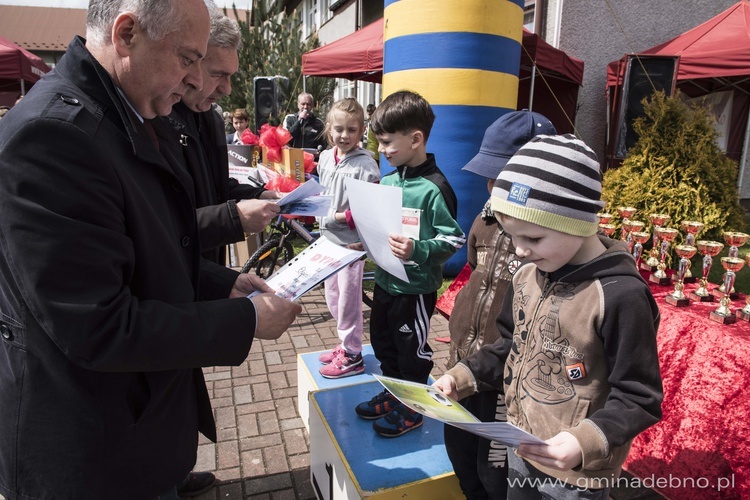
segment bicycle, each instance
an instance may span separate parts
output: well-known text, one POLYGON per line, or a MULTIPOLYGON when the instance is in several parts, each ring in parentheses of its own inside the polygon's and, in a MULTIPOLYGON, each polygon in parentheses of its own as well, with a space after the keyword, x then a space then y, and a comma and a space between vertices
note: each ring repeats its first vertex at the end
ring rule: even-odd
POLYGON ((294 257, 295 252, 290 240, 298 235, 309 244, 315 241, 321 235, 317 232, 311 232, 298 220, 280 215, 270 225, 270 232, 267 239, 250 257, 241 269, 240 273, 248 273, 252 268, 259 277, 266 279, 272 275, 276 270, 284 265, 294 257))

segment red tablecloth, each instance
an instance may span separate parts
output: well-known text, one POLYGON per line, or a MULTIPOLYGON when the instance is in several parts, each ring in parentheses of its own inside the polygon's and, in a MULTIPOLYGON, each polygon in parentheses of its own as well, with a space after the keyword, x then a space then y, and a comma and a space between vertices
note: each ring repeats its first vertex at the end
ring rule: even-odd
MULTIPOLYGON (((636 438, 624 468, 644 481, 646 485, 673 499, 750 498, 750 323, 739 320, 733 325, 722 325, 709 320, 709 312, 718 307, 718 303, 691 302, 690 307, 676 308, 666 303, 664 297, 672 292, 672 287, 651 285, 661 312, 661 322, 658 334, 659 357, 664 388, 663 420, 636 438)), ((736 310, 744 306, 745 295, 732 302, 732 308, 736 310)), ((694 291, 698 285, 686 285, 686 292, 694 291)))

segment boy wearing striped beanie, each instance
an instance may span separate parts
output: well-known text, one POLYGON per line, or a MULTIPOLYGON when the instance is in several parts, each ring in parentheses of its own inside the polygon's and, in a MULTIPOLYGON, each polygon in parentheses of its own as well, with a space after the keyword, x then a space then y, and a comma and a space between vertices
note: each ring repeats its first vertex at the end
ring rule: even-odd
POLYGON ((535 137, 515 154, 497 178, 490 203, 506 232, 512 236, 518 256, 524 259, 513 278, 497 323, 501 336, 499 340, 461 361, 434 384, 451 397, 461 398, 483 390, 504 388, 509 422, 546 441, 544 445, 521 445, 509 455, 509 498, 538 498, 540 494, 553 498, 608 498, 635 436, 661 419, 662 389, 656 346, 659 312, 648 285, 639 274, 625 244, 597 234, 597 212, 602 208, 600 167, 593 151, 572 135, 535 137))

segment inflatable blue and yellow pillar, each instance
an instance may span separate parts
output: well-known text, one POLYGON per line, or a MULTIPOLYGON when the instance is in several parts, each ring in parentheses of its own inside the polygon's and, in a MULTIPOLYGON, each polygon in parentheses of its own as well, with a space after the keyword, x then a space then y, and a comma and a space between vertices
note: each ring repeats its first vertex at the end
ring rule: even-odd
MULTIPOLYGON (((437 164, 447 177, 458 197, 458 221, 467 235, 473 221, 488 198, 486 179, 460 170, 478 151, 486 128, 503 114, 516 109, 523 23, 524 0, 384 0, 384 52, 383 97, 400 90, 411 90, 419 93, 432 105, 436 118, 426 149, 435 154, 437 164)), ((445 276, 456 276, 466 261, 465 247, 445 265, 445 276)), ((381 161, 384 173, 392 170, 386 161, 381 161)))

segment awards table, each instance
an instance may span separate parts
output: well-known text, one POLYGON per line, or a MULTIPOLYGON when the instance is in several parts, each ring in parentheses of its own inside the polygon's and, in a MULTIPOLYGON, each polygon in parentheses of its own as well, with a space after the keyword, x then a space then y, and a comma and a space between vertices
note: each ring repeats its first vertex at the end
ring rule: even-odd
MULTIPOLYGON (((657 339, 664 390, 663 419, 637 437, 634 442, 625 466, 626 470, 643 481, 644 485, 674 499, 737 498, 750 498, 750 348, 750 323, 740 320, 733 324, 721 324, 709 319, 709 313, 719 307, 719 302, 691 302, 688 307, 675 307, 664 301, 674 287, 651 284, 651 288, 661 311, 661 320, 657 339)), ((740 298, 731 302, 733 311, 738 311, 745 305, 745 295, 740 293, 740 298)), ((697 284, 686 284, 685 295, 697 289, 697 284)), ((712 292, 719 295, 716 285, 709 285, 712 292)))

